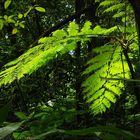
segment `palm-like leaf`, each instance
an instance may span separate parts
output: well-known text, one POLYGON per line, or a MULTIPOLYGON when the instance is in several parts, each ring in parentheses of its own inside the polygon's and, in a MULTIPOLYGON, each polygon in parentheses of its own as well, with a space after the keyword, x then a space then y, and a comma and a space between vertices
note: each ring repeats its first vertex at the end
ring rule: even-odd
POLYGON ((121 47, 114 48, 114 46, 110 45, 106 45, 95 49, 94 51, 99 53, 98 54, 98 55, 90 60, 88 63, 89 66, 88 67, 84 72, 85 75, 89 74, 89 76, 85 81, 83 84, 83 85, 85 88, 84 92, 86 93, 85 95, 85 99, 86 97, 88 103, 90 103, 90 107, 92 111, 96 114, 106 111, 107 108, 110 108, 111 104, 116 102, 116 97, 121 95, 121 91, 124 86, 122 82, 117 80, 109 80, 106 78, 123 78, 125 73, 125 77, 129 78, 129 69, 126 62, 123 60, 124 62, 122 66, 122 64, 120 54, 121 56, 121 47))
POLYGON ((79 26, 74 22, 70 23, 68 28, 67 31, 63 30, 64 29, 55 31, 51 37, 45 37, 40 39, 39 41, 39 45, 35 46, 35 47, 30 49, 25 53, 15 60, 5 65, 4 70, 0 72, 0 86, 3 84, 7 84, 12 82, 16 79, 20 79, 25 76, 24 75, 28 74, 32 74, 33 72, 37 70, 44 65, 46 65, 50 60, 54 59, 59 56, 68 52, 75 50, 76 46, 76 43, 80 41, 81 42, 89 41, 90 39, 90 37, 97 35, 106 35, 112 33, 115 29, 116 31, 116 26, 109 29, 102 28, 99 26, 97 26, 93 29, 91 29, 91 24, 88 20, 84 25, 82 29, 79 32, 79 26))

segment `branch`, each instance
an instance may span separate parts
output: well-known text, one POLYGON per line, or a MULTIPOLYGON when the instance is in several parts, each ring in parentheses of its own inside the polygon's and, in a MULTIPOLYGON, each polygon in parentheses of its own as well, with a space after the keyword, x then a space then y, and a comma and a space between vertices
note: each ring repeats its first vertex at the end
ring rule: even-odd
POLYGON ((132 79, 120 78, 112 78, 100 77, 102 80, 119 80, 129 82, 140 82, 140 80, 136 79, 132 79))
POLYGON ((29 47, 29 48, 35 46, 33 45, 37 44, 38 40, 43 37, 46 36, 50 35, 52 32, 62 27, 66 24, 70 22, 70 21, 74 21, 73 20, 78 18, 83 14, 89 10, 89 9, 93 7, 91 5, 83 9, 77 13, 74 14, 63 20, 61 20, 63 21, 53 26, 46 31, 42 33, 42 35, 37 38, 29 47))

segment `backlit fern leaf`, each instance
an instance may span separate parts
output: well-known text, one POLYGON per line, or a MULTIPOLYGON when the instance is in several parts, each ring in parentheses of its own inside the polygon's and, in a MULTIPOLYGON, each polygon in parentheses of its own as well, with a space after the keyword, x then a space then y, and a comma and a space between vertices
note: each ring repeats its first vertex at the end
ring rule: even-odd
POLYGON ((58 30, 52 33, 54 34, 51 35, 53 36, 41 38, 38 42, 40 43, 38 45, 30 49, 25 53, 15 60, 5 65, 3 70, 0 73, 0 86, 4 84, 7 84, 12 82, 16 79, 20 79, 25 76, 24 75, 28 74, 29 75, 33 73, 33 72, 37 70, 41 67, 47 64, 49 61, 54 59, 59 56, 71 51, 75 50, 77 42, 89 41, 90 39, 90 37, 100 35, 107 35, 113 32, 117 29, 116 26, 109 29, 102 28, 99 26, 97 26, 93 29, 91 29, 91 24, 88 20, 80 31, 79 28, 79 26, 74 22, 70 23, 68 28, 67 31, 63 30, 58 30))
POLYGON ((118 2, 118 0, 114 0, 112 1, 110 0, 106 0, 102 2, 101 1, 100 6, 109 6, 118 2))
POLYGON ((122 11, 113 15, 113 18, 119 18, 125 16, 125 12, 122 11))
POLYGON ((107 108, 110 108, 111 104, 116 102, 116 99, 118 95, 119 97, 124 86, 122 82, 117 80, 109 80, 106 78, 123 78, 123 77, 125 73, 125 77, 129 78, 129 69, 126 62, 124 60, 124 72, 123 69, 120 54, 121 51, 119 46, 116 48, 115 48, 111 45, 105 45, 105 46, 97 48, 95 50, 96 54, 98 51, 98 55, 90 60, 88 63, 89 66, 88 67, 84 72, 85 75, 89 74, 89 76, 83 84, 85 95, 85 97, 87 101, 90 105, 90 107, 94 114, 105 112, 107 108))
POLYGON ((106 9, 104 12, 109 13, 107 12, 112 12, 119 9, 123 8, 125 5, 124 3, 119 3, 114 5, 113 5, 106 9))
POLYGON ((130 5, 127 1, 121 1, 121 2, 118 0, 113 1, 109 0, 105 0, 100 3, 100 8, 101 6, 103 10, 104 8, 103 13, 109 13, 113 16, 112 17, 116 19, 117 18, 122 19, 122 22, 125 22, 126 21, 126 18, 129 18, 127 17, 131 15, 127 15, 126 11, 129 11, 130 14, 133 13, 132 7, 130 5), (125 17, 125 21, 124 20, 125 17))
MULTIPOLYGON (((87 21, 84 25, 82 29, 80 30, 78 26, 75 22, 70 23, 69 27, 68 27, 67 31, 63 30, 58 30, 54 32, 53 32, 52 36, 48 37, 41 38, 38 42, 39 42, 39 44, 33 48, 30 49, 25 53, 15 60, 5 65, 3 71, 0 72, 0 86, 4 84, 7 84, 12 82, 17 79, 18 80, 25 76, 24 75, 28 74, 29 75, 40 68, 48 63, 49 61, 54 59, 59 56, 71 51, 75 50, 76 46, 77 46, 77 42, 88 41, 90 40, 90 37, 97 36, 104 36, 108 35, 118 29, 117 28, 116 26, 115 26, 108 29, 103 28, 98 25, 93 29, 91 29, 91 23, 87 21)), ((112 46, 108 46, 93 50, 97 53, 101 53, 94 58, 92 59, 87 63, 90 65, 84 73, 88 75, 94 72, 84 83, 85 88, 85 92, 87 92, 86 98, 88 99, 87 102, 92 103, 91 106, 95 113, 102 112, 106 110, 106 108, 110 108, 110 102, 115 102, 116 99, 114 93, 110 91, 110 87, 108 86, 115 86, 113 85, 109 85, 106 80, 101 80, 100 76, 105 77, 109 77, 109 67, 108 69, 109 64, 112 60, 111 54, 110 50, 112 50, 112 46), (98 102, 98 105, 95 103, 98 102), (93 103, 91 102, 96 101, 93 103), (96 82, 99 81, 98 83, 96 82)), ((115 92, 117 96, 120 93, 116 92, 115 92)), ((110 66, 111 68, 111 63, 110 66)))
MULTIPOLYGON (((16 79, 21 79, 24 75, 29 74, 29 75, 40 68, 41 67, 51 60, 56 58, 58 54, 62 54, 61 55, 65 53, 75 49, 77 40, 78 41, 81 41, 81 39, 77 34, 79 33, 78 28, 79 28, 77 24, 75 22, 71 22, 68 28, 68 34, 67 32, 63 30, 59 30, 55 31, 51 37, 45 37, 40 39, 39 41, 39 45, 35 46, 35 47, 30 49, 25 53, 15 60, 11 62, 10 62, 4 66, 4 70, 0 72, 0 85, 10 83, 16 79)), ((89 39, 90 38, 86 39, 89 40, 89 39)))

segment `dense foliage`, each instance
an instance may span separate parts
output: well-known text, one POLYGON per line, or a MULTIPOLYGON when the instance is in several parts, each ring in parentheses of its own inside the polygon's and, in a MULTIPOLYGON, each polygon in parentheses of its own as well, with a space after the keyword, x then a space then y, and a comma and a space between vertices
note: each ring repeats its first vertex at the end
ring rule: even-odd
POLYGON ((1 69, 0 74, 0 108, 0 126, 0 139, 66 139, 70 139, 119 140, 123 139, 125 140, 140 139, 139 133, 140 121, 140 116, 139 112, 140 108, 139 78, 140 74, 139 67, 139 50, 140 43, 138 14, 135 6, 130 1, 124 0, 77 0, 73 1, 67 0, 54 0, 48 1, 30 0, 26 1, 2 0, 0 3, 1 7, 0 18, 0 65, 1 69))

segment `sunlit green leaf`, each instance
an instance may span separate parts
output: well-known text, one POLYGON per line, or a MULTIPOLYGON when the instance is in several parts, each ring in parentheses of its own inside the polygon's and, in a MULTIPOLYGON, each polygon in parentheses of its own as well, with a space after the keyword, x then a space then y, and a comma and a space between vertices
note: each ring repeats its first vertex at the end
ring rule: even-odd
POLYGON ((23 124, 23 122, 19 122, 17 123, 12 123, 4 127, 0 128, 0 139, 2 139, 16 130, 23 124))
POLYGON ((35 7, 36 10, 40 12, 45 12, 46 11, 45 8, 41 7, 35 7))
POLYGON ((25 28, 25 24, 24 26, 25 21, 21 21, 19 24, 19 25, 21 28, 25 28))
POLYGON ((18 17, 20 20, 23 16, 23 14, 19 13, 18 16, 18 17))
POLYGON ((13 1, 11 0, 6 0, 4 4, 4 8, 7 9, 11 3, 13 1))
POLYGON ((15 114, 18 118, 22 120, 26 120, 28 117, 22 112, 15 112, 15 114))
POLYGON ((0 19, 0 30, 2 30, 4 25, 4 20, 0 19))
POLYGON ((12 31, 12 34, 16 34, 18 31, 17 27, 16 29, 15 27, 12 31))

